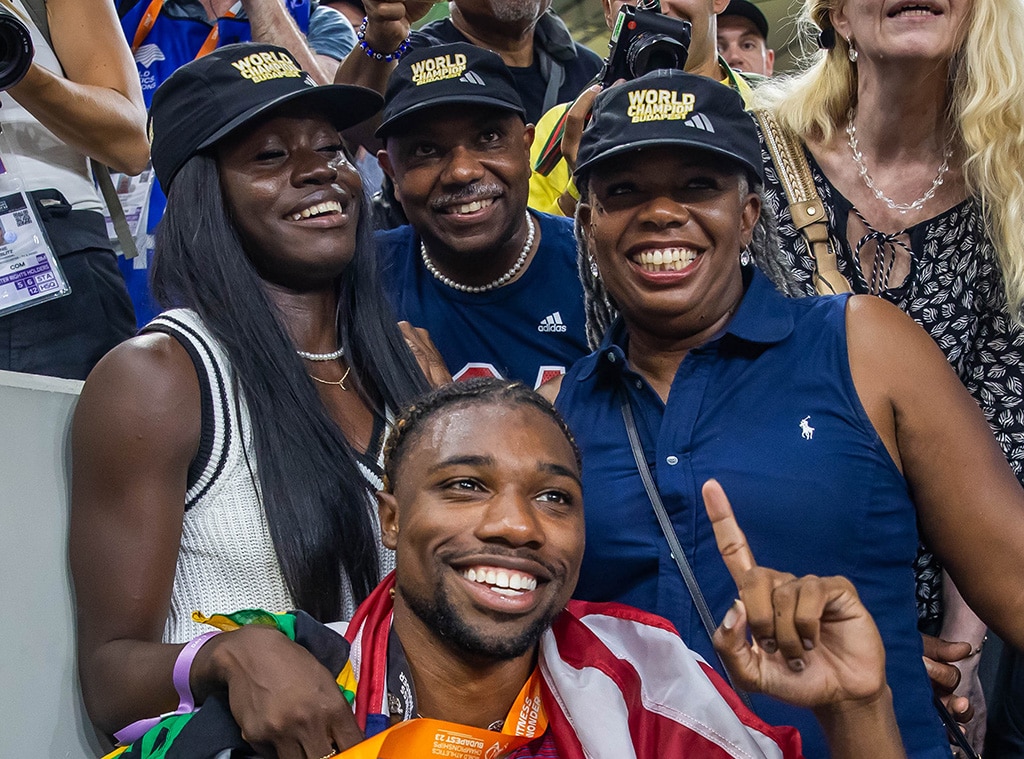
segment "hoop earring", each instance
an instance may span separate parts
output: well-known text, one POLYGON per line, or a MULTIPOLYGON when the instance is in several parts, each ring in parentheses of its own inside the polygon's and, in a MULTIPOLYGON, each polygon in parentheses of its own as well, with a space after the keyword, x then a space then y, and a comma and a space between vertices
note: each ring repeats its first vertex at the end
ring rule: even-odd
POLYGON ((847 38, 848 48, 848 58, 851 63, 856 63, 859 57, 859 54, 855 47, 855 44, 852 38, 847 38))

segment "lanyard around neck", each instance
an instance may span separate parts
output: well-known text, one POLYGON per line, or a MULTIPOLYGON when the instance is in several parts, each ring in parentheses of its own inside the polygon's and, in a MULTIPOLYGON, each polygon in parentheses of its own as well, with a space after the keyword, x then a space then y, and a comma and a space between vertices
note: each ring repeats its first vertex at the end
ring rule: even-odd
MULTIPOLYGON (((164 0, 151 0, 140 21, 132 42, 132 52, 135 53, 152 30, 164 4, 164 0)), ((216 19, 207 37, 197 53, 195 59, 201 58, 216 49, 219 38, 219 27, 216 19)), ((241 7, 240 0, 221 18, 231 19, 236 16, 241 7)))

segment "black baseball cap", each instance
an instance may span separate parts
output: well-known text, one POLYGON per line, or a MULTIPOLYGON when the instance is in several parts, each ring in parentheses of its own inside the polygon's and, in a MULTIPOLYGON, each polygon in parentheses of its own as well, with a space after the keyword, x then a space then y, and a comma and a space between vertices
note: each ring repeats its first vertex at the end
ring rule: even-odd
POLYGON ((756 5, 748 0, 731 0, 725 10, 718 14, 719 17, 730 16, 738 16, 746 18, 751 21, 766 41, 769 33, 769 25, 765 16, 756 5))
POLYGON ((763 182, 763 171, 759 138, 751 115, 744 110, 743 101, 736 91, 709 78, 676 70, 663 69, 648 73, 631 81, 604 89, 596 98, 589 123, 582 134, 575 171, 577 177, 598 163, 612 157, 644 148, 668 145, 707 151, 737 162, 763 182))
POLYGON ((489 106, 512 111, 526 121, 526 115, 511 72, 500 57, 493 52, 465 42, 415 49, 403 57, 391 75, 386 91, 382 122, 375 134, 380 139, 394 133, 399 122, 424 109, 439 105, 460 104, 489 106))
POLYGON ((154 93, 149 113, 149 131, 153 168, 165 192, 183 164, 199 151, 212 145, 252 120, 281 105, 308 106, 322 113, 340 130, 361 122, 380 110, 381 95, 366 88, 344 85, 317 85, 285 48, 261 43, 239 43, 222 47, 177 69, 154 93))

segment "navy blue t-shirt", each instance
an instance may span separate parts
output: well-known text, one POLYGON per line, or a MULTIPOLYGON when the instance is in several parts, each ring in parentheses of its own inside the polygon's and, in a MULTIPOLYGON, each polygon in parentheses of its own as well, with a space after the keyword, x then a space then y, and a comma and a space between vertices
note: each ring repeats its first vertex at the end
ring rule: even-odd
POLYGON ((382 282, 398 317, 427 330, 456 380, 484 376, 496 376, 519 380, 534 388, 551 378, 565 372, 566 368, 588 352, 586 337, 582 286, 577 273, 576 249, 571 220, 531 211, 539 224, 540 241, 535 256, 522 276, 509 284, 486 293, 468 294, 444 285, 428 272, 420 256, 420 239, 410 225, 376 233, 381 264, 382 282))

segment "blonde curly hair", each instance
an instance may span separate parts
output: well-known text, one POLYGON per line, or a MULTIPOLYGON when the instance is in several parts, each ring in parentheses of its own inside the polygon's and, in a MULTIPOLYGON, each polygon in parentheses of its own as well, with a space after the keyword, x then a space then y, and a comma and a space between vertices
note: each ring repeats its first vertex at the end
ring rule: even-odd
MULTIPOLYGON (((979 200, 1004 283, 1008 311, 1016 321, 1023 324, 1024 288, 1024 96, 1024 60, 1019 53, 1020 40, 1024 39, 1024 4, 1017 0, 974 0, 963 42, 950 65, 947 106, 948 120, 956 129, 952 136, 965 154, 964 175, 968 191, 979 200)), ((843 0, 806 0, 799 19, 805 50, 822 30, 835 36, 835 47, 825 50, 816 49, 803 57, 804 69, 801 74, 769 81, 757 89, 755 107, 772 110, 781 124, 797 134, 828 142, 844 126, 848 113, 857 103, 857 70, 848 60, 848 43, 832 29, 831 11, 841 6, 843 0)))

